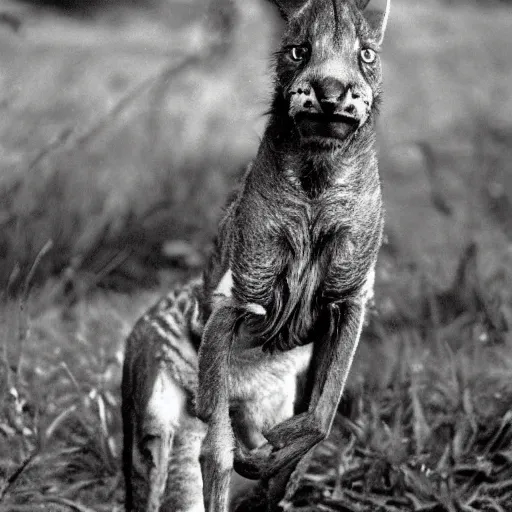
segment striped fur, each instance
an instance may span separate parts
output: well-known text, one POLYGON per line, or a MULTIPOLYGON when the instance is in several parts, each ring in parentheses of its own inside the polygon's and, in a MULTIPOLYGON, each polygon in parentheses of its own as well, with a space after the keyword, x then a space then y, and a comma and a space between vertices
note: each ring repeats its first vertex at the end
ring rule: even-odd
POLYGON ((193 401, 198 382, 198 368, 197 351, 202 328, 200 323, 197 294, 202 282, 194 281, 172 291, 149 310, 136 324, 127 340, 123 370, 122 393, 122 408, 124 433, 123 462, 126 490, 126 511, 161 511, 203 511, 201 491, 201 475, 199 463, 199 452, 205 433, 204 425, 195 417, 193 401), (173 485, 167 486, 168 478, 173 485))

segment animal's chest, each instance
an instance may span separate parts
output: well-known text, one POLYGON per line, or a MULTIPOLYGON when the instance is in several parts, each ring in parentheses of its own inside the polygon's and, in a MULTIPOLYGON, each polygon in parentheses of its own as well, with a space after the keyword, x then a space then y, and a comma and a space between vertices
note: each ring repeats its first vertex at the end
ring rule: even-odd
POLYGON ((291 195, 282 197, 280 201, 253 200, 251 195, 241 203, 239 211, 241 216, 230 264, 233 271, 233 294, 238 305, 253 304, 265 313, 251 319, 255 343, 270 349, 286 350, 321 337, 328 331, 330 323, 329 310, 334 303, 340 303, 359 293, 374 262, 380 234, 378 209, 364 202, 361 196, 340 188, 313 200, 291 195))
MULTIPOLYGON (((284 216, 279 234, 275 238, 274 243, 279 246, 283 256, 282 264, 286 278, 286 284, 292 296, 302 296, 304 300, 315 300, 321 303, 327 289, 332 289, 336 275, 341 267, 345 268, 345 273, 350 273, 358 261, 358 244, 357 229, 351 216, 338 205, 320 203, 319 205, 309 205, 301 209, 300 214, 284 216)), ((342 295, 341 288, 336 291, 342 295)))
POLYGON ((329 329, 329 308, 332 303, 341 302, 354 286, 354 277, 365 274, 359 268, 355 230, 338 209, 321 205, 317 207, 309 206, 300 208, 283 210, 279 225, 268 233, 266 242, 268 253, 277 255, 273 262, 262 271, 259 261, 253 261, 254 267, 248 269, 249 276, 252 271, 268 276, 267 280, 254 281, 257 292, 250 301, 258 303, 261 295, 267 313, 255 332, 261 334, 260 339, 270 348, 285 349, 304 344, 324 334, 329 329))

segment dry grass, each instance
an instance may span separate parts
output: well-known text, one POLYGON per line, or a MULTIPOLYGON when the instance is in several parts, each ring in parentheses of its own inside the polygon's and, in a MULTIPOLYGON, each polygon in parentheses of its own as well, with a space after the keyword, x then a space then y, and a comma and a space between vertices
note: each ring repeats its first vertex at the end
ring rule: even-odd
MULTIPOLYGON (((163 4, 152 0, 143 11, 134 11, 126 1, 122 10, 96 10, 93 17, 70 17, 57 10, 38 10, 37 3, 6 2, 7 29, 0 29, 1 141, 0 266, 2 356, 0 364, 0 511, 121 511, 123 496, 119 457, 121 444, 119 383, 124 340, 138 315, 181 274, 176 270, 162 272, 162 266, 181 263, 185 272, 200 263, 226 192, 242 165, 253 155, 261 129, 269 81, 265 63, 275 29, 267 10, 257 4, 246 5, 235 19, 222 18, 224 25, 205 25, 202 1, 175 1, 163 4), (127 294, 96 289, 99 282, 130 290, 127 294), (171 17, 162 5, 181 6, 171 17), (52 239, 51 251, 40 251, 52 239)), ((448 1, 417 5, 397 0, 385 53, 387 95, 381 126, 381 164, 386 196, 388 242, 382 250, 378 275, 377 314, 371 316, 333 436, 322 445, 294 503, 297 510, 467 512, 512 510, 512 338, 506 327, 512 324, 512 184, 510 170, 512 139, 512 61, 507 54, 512 14, 506 7, 481 8, 448 1)))

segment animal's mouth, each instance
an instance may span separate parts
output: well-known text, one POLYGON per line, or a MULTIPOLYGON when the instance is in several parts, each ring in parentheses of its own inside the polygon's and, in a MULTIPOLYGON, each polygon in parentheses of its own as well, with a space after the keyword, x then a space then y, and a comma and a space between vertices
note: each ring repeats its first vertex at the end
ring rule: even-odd
POLYGON ((350 115, 338 113, 328 114, 323 113, 301 112, 294 117, 295 122, 300 134, 304 138, 321 138, 338 139, 343 140, 351 133, 355 131, 360 126, 360 119, 350 115))
POLYGON ((314 122, 326 124, 329 123, 340 123, 355 126, 359 125, 359 119, 353 116, 345 114, 334 113, 332 114, 318 113, 306 112, 302 112, 296 115, 296 122, 298 123, 302 121, 307 120, 314 122))

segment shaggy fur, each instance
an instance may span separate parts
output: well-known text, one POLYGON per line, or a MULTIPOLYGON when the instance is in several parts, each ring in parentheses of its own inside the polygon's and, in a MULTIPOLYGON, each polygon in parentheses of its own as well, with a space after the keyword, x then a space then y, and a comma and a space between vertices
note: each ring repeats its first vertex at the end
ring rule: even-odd
MULTIPOLYGON (((159 359, 153 350, 138 362, 131 356, 124 385, 125 416, 132 426, 143 423, 149 409, 158 416, 156 404, 165 403, 165 391, 172 400, 182 400, 176 389, 188 389, 180 381, 180 365, 198 378, 191 395, 195 395, 195 415, 208 424, 200 455, 205 510, 212 512, 228 511, 232 467, 245 477, 260 480, 265 510, 277 510, 280 501, 291 493, 313 447, 328 434, 357 347, 367 301, 372 294, 374 269, 383 229, 383 212, 375 146, 375 122, 381 95, 382 72, 378 53, 387 16, 367 18, 359 5, 350 0, 281 1, 277 3, 286 23, 281 49, 276 54, 275 90, 269 121, 257 155, 225 210, 200 291, 188 294, 192 305, 181 309, 197 311, 194 328, 190 328, 186 315, 170 322, 181 327, 169 334, 153 313, 145 319, 153 331, 160 329, 162 343, 175 347, 159 359), (140 417, 134 420, 130 411, 135 408, 129 383, 151 366, 153 375, 140 392, 154 408, 139 403, 140 417), (189 346, 192 332, 202 334, 197 360, 187 366, 179 345, 189 346)), ((157 511, 162 500, 169 455, 168 428, 148 458, 158 467, 149 489, 148 509, 157 511)), ((171 409, 174 431, 179 428, 181 410, 171 409)), ((130 464, 134 446, 125 446, 125 465, 130 464)), ((162 411, 159 426, 167 424, 162 411)), ((175 319, 180 307, 171 307, 175 319)), ((132 486, 132 477, 127 474, 127 486, 132 486)))
MULTIPOLYGON (((371 27, 359 7, 351 1, 325 0, 313 2, 278 2, 287 23, 281 49, 276 56, 276 85, 270 120, 256 158, 221 223, 218 239, 205 278, 203 313, 207 321, 200 350, 197 415, 208 423, 208 434, 203 446, 202 461, 206 510, 224 510, 234 445, 229 418, 230 403, 236 394, 227 376, 241 324, 249 330, 253 345, 274 354, 314 342, 314 355, 308 370, 310 396, 304 396, 303 414, 293 417, 264 434, 270 444, 249 452, 237 451, 236 468, 247 476, 259 476, 268 481, 285 468, 289 471, 329 431, 359 337, 365 305, 373 282, 373 270, 381 240, 383 221, 380 187, 375 151, 374 123, 381 95, 381 67, 377 51, 382 38, 382 24, 371 27), (227 272, 233 285, 213 306, 211 300, 227 272)), ((282 496, 268 497, 275 505, 282 496)))

